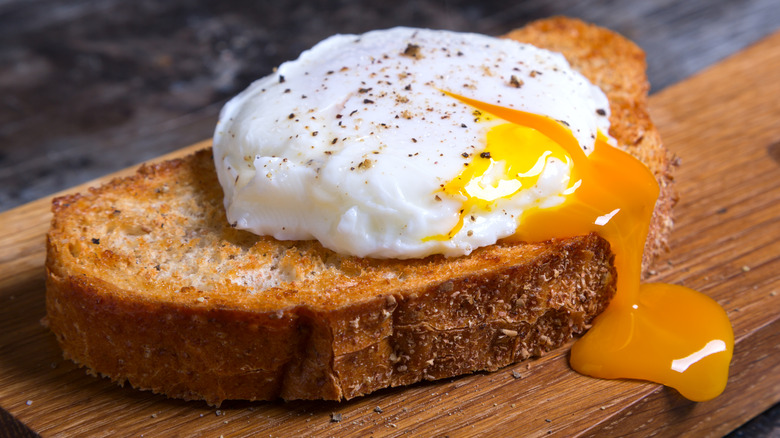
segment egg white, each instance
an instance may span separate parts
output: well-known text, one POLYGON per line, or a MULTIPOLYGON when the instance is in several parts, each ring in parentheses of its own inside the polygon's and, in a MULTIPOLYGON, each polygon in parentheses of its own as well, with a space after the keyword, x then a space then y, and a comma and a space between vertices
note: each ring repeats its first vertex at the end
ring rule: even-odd
POLYGON ((283 240, 315 239, 336 252, 364 257, 409 258, 438 254, 458 257, 514 233, 523 210, 533 205, 549 206, 560 202, 569 182, 569 166, 557 160, 549 160, 537 184, 497 201, 489 208, 470 211, 461 230, 450 239, 429 239, 450 232, 458 221, 464 199, 443 194, 440 187, 455 178, 473 156, 485 149, 487 131, 504 120, 477 116, 471 107, 442 92, 447 91, 484 102, 540 114, 565 122, 587 154, 592 150, 598 132, 608 133, 609 104, 603 92, 570 67, 562 55, 525 44, 474 34, 406 28, 395 28, 358 35, 338 35, 328 38, 233 98, 223 108, 214 136, 214 156, 218 176, 224 191, 227 219, 236 227, 283 240))

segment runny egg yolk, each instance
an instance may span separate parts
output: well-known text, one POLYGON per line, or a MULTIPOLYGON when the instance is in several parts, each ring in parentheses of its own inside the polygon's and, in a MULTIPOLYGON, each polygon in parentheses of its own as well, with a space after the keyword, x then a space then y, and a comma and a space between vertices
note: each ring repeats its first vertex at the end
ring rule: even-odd
POLYGON ((490 210, 493 203, 498 199, 510 197, 522 189, 532 187, 536 184, 549 158, 556 158, 571 165, 568 155, 565 150, 554 141, 534 128, 514 123, 507 123, 493 127, 487 134, 487 148, 476 157, 455 179, 444 185, 443 190, 446 194, 463 196, 466 200, 461 209, 461 214, 455 227, 445 235, 432 237, 436 239, 449 239, 462 228, 465 215, 473 209, 490 210), (522 144, 523 148, 518 148, 517 144, 522 144))
MULTIPOLYGON (((614 254, 617 274, 617 292, 607 309, 595 319, 593 326, 571 349, 570 365, 581 374, 602 378, 629 378, 654 381, 674 388, 691 401, 704 401, 714 398, 725 389, 734 341, 732 327, 724 310, 712 298, 686 287, 659 283, 640 284, 642 255, 654 206, 660 189, 650 170, 629 154, 607 144, 605 138, 600 135, 590 156, 586 156, 569 130, 561 124, 546 117, 494 105, 449 93, 453 97, 481 111, 510 122, 491 128, 485 151, 474 156, 470 166, 444 188, 445 193, 466 196, 462 216, 473 206, 488 208, 490 203, 501 197, 510 196, 522 187, 532 186, 548 156, 552 156, 569 162, 571 170, 570 187, 562 204, 554 207, 528 209, 522 216, 514 239, 531 242, 568 237, 596 232, 608 241, 614 254), (492 174, 494 169, 500 169, 498 176, 492 174)), ((463 217, 450 234, 454 234, 462 225, 463 217)))

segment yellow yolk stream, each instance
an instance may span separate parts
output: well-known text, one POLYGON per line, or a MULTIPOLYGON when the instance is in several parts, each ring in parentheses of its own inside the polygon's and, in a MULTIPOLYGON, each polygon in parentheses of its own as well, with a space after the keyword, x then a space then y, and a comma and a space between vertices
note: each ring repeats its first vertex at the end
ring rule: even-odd
POLYGON ((445 193, 466 196, 459 223, 445 238, 457 232, 463 224, 463 217, 474 206, 487 210, 495 199, 510 196, 522 187, 529 187, 534 184, 548 155, 570 163, 572 183, 563 203, 555 207, 529 209, 522 217, 514 239, 531 242, 568 237, 596 232, 608 241, 614 254, 617 274, 617 293, 606 310, 595 319, 593 326, 571 349, 570 365, 581 374, 602 378, 629 378, 653 381, 675 388, 689 400, 702 401, 714 398, 725 389, 734 342, 733 331, 725 311, 712 298, 686 287, 659 283, 640 284, 642 254, 659 189, 654 176, 642 163, 629 154, 607 144, 602 135, 597 139, 594 151, 587 157, 569 130, 561 124, 547 117, 502 107, 447 93, 458 100, 509 122, 490 129, 485 152, 475 156, 470 166, 444 188, 445 193), (491 173, 497 166, 502 174, 499 179, 491 173))
POLYGON ((555 142, 535 129, 517 124, 506 123, 493 127, 487 135, 488 149, 480 154, 462 173, 444 186, 444 192, 453 195, 460 195, 466 197, 458 223, 447 235, 434 236, 427 239, 444 240, 450 238, 462 228, 464 217, 475 208, 489 211, 495 200, 510 197, 522 189, 534 186, 545 167, 548 158, 556 158, 564 162, 570 162, 569 157, 565 150, 555 142), (517 144, 523 144, 524 148, 518 148, 517 144), (508 179, 506 175, 514 175, 508 179))

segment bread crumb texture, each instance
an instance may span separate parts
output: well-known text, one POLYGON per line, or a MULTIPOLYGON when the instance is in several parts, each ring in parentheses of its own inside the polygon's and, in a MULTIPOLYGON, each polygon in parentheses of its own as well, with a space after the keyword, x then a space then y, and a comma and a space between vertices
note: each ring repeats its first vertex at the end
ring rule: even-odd
MULTIPOLYGON (((339 255, 312 241, 280 241, 234 229, 226 220, 210 148, 184 158, 141 167, 135 176, 118 179, 84 193, 56 198, 53 202, 54 217, 47 238, 47 314, 49 325, 67 357, 97 375, 176 398, 200 399, 217 406, 225 399, 349 399, 383 388, 448 377, 480 370, 493 370, 552 350, 586 329, 615 293, 615 274, 608 242, 594 234, 533 244, 503 242, 454 259, 435 256, 413 260, 374 260, 339 255)), ((554 17, 512 33, 510 37, 562 52, 577 69, 603 88, 612 102, 613 134, 625 148, 648 164, 663 186, 648 244, 648 258, 660 250, 671 225, 670 210, 674 200, 667 156, 645 111, 647 90, 642 53, 636 46, 614 33, 574 20, 554 17)))

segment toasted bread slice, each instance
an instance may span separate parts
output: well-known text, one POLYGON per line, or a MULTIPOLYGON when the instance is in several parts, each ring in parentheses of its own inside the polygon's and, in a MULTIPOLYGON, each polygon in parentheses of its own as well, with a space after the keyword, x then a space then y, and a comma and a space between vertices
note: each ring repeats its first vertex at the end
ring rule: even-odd
MULTIPOLYGON (((615 290, 615 272, 608 242, 594 234, 539 243, 500 243, 457 258, 435 256, 413 260, 375 260, 339 255, 312 241, 279 241, 229 227, 209 149, 187 157, 141 168, 136 174, 81 193, 54 199, 54 216, 47 240, 47 319, 66 356, 91 372, 172 397, 203 400, 217 405, 226 399, 349 399, 381 388, 499 368, 558 347, 587 328, 592 319, 606 307, 615 290)), ((647 87, 642 53, 636 46, 612 32, 569 19, 557 18, 533 24, 508 36, 562 52, 575 67, 606 91, 612 106, 613 136, 652 169, 663 187, 647 247, 648 258, 661 249, 671 225, 671 180, 667 156, 645 110, 647 87)))

